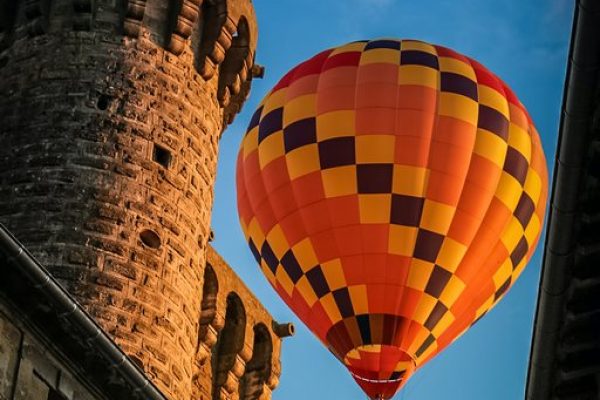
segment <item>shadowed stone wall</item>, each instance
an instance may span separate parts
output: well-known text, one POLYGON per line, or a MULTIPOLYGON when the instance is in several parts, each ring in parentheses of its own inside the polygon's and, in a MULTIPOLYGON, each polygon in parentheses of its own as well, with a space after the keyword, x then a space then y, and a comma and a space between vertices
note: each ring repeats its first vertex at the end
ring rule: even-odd
POLYGON ((50 399, 65 400, 93 400, 104 399, 86 387, 82 379, 74 374, 67 363, 53 356, 47 347, 35 338, 25 326, 17 321, 17 317, 0 301, 0 400, 46 400, 50 399))

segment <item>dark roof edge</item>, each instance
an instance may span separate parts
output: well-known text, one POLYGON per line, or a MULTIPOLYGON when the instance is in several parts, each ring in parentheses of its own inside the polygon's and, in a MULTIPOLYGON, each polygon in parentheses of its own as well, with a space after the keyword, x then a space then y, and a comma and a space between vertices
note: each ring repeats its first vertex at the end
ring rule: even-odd
POLYGON ((59 313, 86 334, 86 341, 95 346, 98 352, 103 354, 112 364, 110 368, 132 386, 133 391, 138 393, 148 400, 166 400, 166 398, 143 373, 107 335, 84 309, 68 293, 30 253, 20 243, 4 226, 0 223, 0 250, 16 263, 21 269, 21 275, 27 278, 32 285, 44 291, 49 302, 59 313))
POLYGON ((554 368, 554 353, 563 317, 563 305, 569 284, 575 244, 574 225, 578 202, 580 181, 582 176, 589 138, 590 126, 593 115, 594 98, 600 69, 600 3, 595 0, 578 0, 575 7, 568 63, 561 112, 560 127, 554 166, 553 187, 545 241, 545 246, 533 335, 525 396, 526 400, 537 400, 550 398, 554 368))

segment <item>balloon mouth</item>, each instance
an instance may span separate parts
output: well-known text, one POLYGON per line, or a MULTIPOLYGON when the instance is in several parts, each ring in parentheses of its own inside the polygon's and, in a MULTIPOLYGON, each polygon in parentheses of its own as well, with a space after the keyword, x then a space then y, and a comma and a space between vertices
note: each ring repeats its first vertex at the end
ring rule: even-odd
POLYGON ((356 382, 369 397, 374 400, 391 399, 398 390, 404 386, 416 369, 416 361, 410 354, 397 347, 388 345, 363 345, 354 349, 344 357, 344 361, 349 371, 356 382))
POLYGON ((362 377, 351 372, 352 377, 371 400, 387 400, 392 398, 404 385, 407 381, 409 377, 405 377, 393 379, 370 379, 362 377))
POLYGON ((405 380, 407 378, 387 379, 376 379, 378 380, 372 379, 364 378, 358 375, 351 372, 350 372, 353 377, 358 380, 365 382, 377 384, 385 384, 390 383, 401 382, 405 380))
MULTIPOLYGON (((403 384, 403 381, 407 378, 402 378, 382 380, 375 380, 364 378, 351 372, 352 376, 363 389, 367 394, 371 400, 383 400, 390 399, 395 393, 403 384), (364 389, 366 385, 373 386, 377 388, 386 387, 392 387, 397 389, 392 389, 393 393, 377 393, 373 394, 373 390, 364 389), (360 385, 362 381, 365 386, 360 385)), ((375 393, 378 389, 375 389, 375 393)))

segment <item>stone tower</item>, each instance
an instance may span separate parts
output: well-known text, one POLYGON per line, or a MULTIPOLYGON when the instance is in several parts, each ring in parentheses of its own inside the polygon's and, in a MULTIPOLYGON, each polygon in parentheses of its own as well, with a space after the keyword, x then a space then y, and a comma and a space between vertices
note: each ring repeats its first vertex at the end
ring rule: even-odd
MULTIPOLYGON (((0 219, 68 289, 124 351, 141 366, 163 392, 172 399, 208 398, 193 381, 201 371, 196 357, 212 318, 203 310, 202 296, 219 139, 223 130, 239 110, 249 91, 251 78, 262 71, 253 64, 257 33, 256 20, 251 0, 0 0, 0 219)), ((226 385, 227 368, 212 379, 226 385)), ((251 362, 251 350, 244 361, 251 362)), ((214 323, 218 331, 224 324, 214 323)))

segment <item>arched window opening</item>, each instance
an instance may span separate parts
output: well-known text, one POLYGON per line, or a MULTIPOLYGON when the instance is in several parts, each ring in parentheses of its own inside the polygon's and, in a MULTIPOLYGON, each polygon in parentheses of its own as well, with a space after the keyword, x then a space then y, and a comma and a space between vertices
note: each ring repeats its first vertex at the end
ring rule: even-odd
POLYGON ((184 50, 187 41, 194 31, 198 34, 198 26, 197 21, 199 17, 203 0, 177 0, 170 2, 169 27, 167 34, 167 46, 170 51, 177 55, 181 54, 184 50))
POLYGON ((198 72, 206 79, 210 78, 214 72, 215 64, 223 60, 224 55, 217 43, 218 42, 227 19, 227 4, 226 0, 204 0, 202 6, 198 29, 200 33, 200 39, 195 48, 197 49, 196 53, 198 56, 196 60, 198 72))
POLYGON ((132 7, 136 7, 140 8, 137 12, 144 27, 151 32, 152 40, 162 45, 168 28, 167 17, 168 19, 168 4, 170 3, 162 0, 136 0, 134 1, 130 0, 132 7))
POLYGON ((227 380, 228 372, 233 368, 237 356, 243 348, 245 337, 246 313, 241 300, 237 294, 232 293, 227 296, 227 303, 224 327, 220 333, 218 340, 213 352, 212 362, 213 370, 213 382, 215 390, 213 390, 215 400, 219 398, 220 389, 227 380))
POLYGON ((123 25, 123 32, 126 36, 135 37, 139 35, 146 10, 146 0, 118 0, 118 3, 120 11, 120 17, 123 25))
POLYGON ((240 383, 240 400, 258 400, 263 393, 264 384, 268 379, 271 373, 271 367, 273 347, 271 336, 266 326, 262 324, 259 324, 254 327, 254 333, 253 354, 251 359, 246 366, 245 372, 240 383))
POLYGON ((209 324, 213 321, 216 314, 217 305, 218 283, 217 277, 211 265, 207 263, 204 273, 204 280, 202 297, 200 322, 199 326, 198 345, 206 336, 209 324))
POLYGON ((240 93, 243 82, 247 80, 248 69, 252 66, 247 65, 247 61, 250 51, 249 45, 250 39, 250 33, 247 20, 242 16, 238 23, 236 32, 233 36, 232 44, 225 54, 225 58, 219 69, 219 77, 218 98, 224 106, 228 105, 232 97, 240 93))

